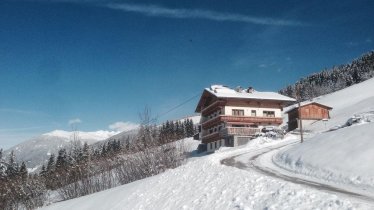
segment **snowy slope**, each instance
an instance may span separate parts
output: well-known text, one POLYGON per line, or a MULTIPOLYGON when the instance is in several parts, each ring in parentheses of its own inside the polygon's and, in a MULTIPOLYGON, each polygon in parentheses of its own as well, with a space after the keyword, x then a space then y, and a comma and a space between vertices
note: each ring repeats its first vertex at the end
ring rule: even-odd
MULTIPOLYGON (((25 161, 28 168, 33 169, 40 167, 49 157, 49 155, 53 153, 56 154, 60 148, 68 147, 73 139, 74 132, 65 131, 61 130, 56 130, 51 132, 43 134, 21 143, 5 151, 5 156, 10 153, 13 149, 18 161, 25 161)), ((111 131, 107 131, 85 132, 80 131, 75 133, 78 137, 81 142, 87 142, 88 144, 92 144, 99 141, 104 140, 118 133, 117 132, 111 131)))
POLYGON ((112 189, 75 199, 53 204, 45 208, 53 210, 68 209, 145 209, 264 209, 371 209, 364 204, 358 204, 350 200, 338 198, 337 196, 314 190, 304 188, 301 186, 284 182, 280 180, 260 175, 255 172, 242 170, 235 168, 222 165, 220 161, 225 158, 245 152, 254 151, 265 146, 277 144, 284 141, 273 141, 266 139, 257 139, 245 147, 239 148, 221 148, 221 150, 211 155, 193 158, 184 165, 175 169, 169 170, 161 174, 112 189))
MULTIPOLYGON (((319 178, 340 183, 345 183, 357 185, 368 188, 374 191, 374 163, 373 165, 374 156, 374 78, 370 80, 322 97, 318 98, 317 101, 333 107, 332 118, 328 123, 328 127, 337 127, 345 124, 350 117, 354 115, 364 118, 369 122, 355 124, 331 131, 318 134, 305 142, 290 149, 279 153, 274 159, 278 165, 289 170, 319 178)), ((318 132, 324 129, 324 124, 321 122, 310 126, 309 129, 318 132)))
MULTIPOLYGON (((330 113, 331 119, 327 123, 327 129, 339 125, 343 125, 352 115, 367 112, 374 110, 374 79, 370 79, 363 82, 344 89, 336 92, 315 98, 314 101, 324 104, 328 106, 333 107, 333 109, 330 113)), ((321 121, 309 126, 305 129, 317 131, 324 130, 325 128, 324 122, 321 121)))

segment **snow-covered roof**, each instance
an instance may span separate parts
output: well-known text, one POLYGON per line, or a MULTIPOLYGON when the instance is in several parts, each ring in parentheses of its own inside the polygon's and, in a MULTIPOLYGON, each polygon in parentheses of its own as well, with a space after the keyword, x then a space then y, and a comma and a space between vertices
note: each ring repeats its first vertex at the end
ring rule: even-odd
MULTIPOLYGON (((319 103, 315 101, 305 101, 300 103, 300 107, 301 107, 311 104, 317 104, 321 106, 326 107, 328 109, 332 109, 332 107, 319 103)), ((285 108, 284 114, 285 113, 287 113, 297 108, 298 108, 298 104, 294 104, 290 106, 285 108)))
POLYGON ((222 85, 213 85, 209 88, 204 89, 219 98, 236 98, 251 99, 272 100, 286 101, 293 102, 295 101, 295 99, 285 96, 275 92, 261 92, 254 90, 250 88, 249 91, 246 89, 237 88, 236 90, 230 88, 222 85))

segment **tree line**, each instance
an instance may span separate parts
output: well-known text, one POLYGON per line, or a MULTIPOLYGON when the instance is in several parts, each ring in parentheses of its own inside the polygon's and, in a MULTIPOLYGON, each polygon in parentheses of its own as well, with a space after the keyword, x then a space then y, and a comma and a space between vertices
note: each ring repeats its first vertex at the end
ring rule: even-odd
POLYGON ((177 140, 193 136, 194 132, 194 126, 192 120, 188 120, 182 121, 167 121, 160 126, 150 125, 146 121, 142 123, 136 136, 127 138, 124 142, 114 139, 108 141, 98 146, 96 145, 81 144, 79 140, 72 141, 70 148, 61 148, 57 154, 51 154, 46 164, 43 164, 39 173, 29 174, 25 162, 18 165, 13 150, 7 158, 2 157, 2 150, 0 150, 0 209, 16 209, 21 208, 32 209, 46 204, 47 191, 56 191, 63 200, 74 198, 93 193, 107 189, 151 176, 162 172, 168 168, 173 168, 179 166, 186 157, 186 149, 183 142, 177 140))
POLYGON ((316 97, 337 91, 350 86, 361 82, 374 77, 374 51, 372 51, 363 55, 359 58, 352 61, 351 63, 334 67, 330 69, 326 69, 318 73, 315 73, 304 78, 302 78, 294 84, 288 86, 280 90, 279 93, 291 97, 296 98, 296 92, 299 87, 300 97, 303 100, 309 100, 316 97))

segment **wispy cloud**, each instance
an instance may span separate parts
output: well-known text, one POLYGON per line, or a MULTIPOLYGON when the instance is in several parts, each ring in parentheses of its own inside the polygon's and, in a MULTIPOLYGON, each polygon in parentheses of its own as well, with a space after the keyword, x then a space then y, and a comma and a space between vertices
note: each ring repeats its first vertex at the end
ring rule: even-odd
POLYGON ((34 127, 30 127, 14 128, 0 129, 0 133, 13 132, 19 132, 26 131, 35 130, 47 127, 48 126, 32 126, 34 127))
POLYGON ((0 108, 0 112, 9 113, 20 114, 33 115, 42 114, 42 113, 34 111, 26 110, 17 109, 9 108, 0 108))
POLYGON ((76 119, 72 119, 68 121, 68 124, 69 126, 74 125, 79 123, 83 123, 82 122, 79 118, 74 118, 76 119))
POLYGON ((354 47, 365 46, 369 45, 373 43, 373 40, 371 38, 367 38, 364 40, 362 40, 346 42, 345 45, 349 47, 354 47))
POLYGON ((259 64, 258 67, 261 68, 267 68, 269 66, 266 64, 259 64))
POLYGON ((254 24, 265 25, 288 26, 300 26, 305 25, 298 21, 290 20, 278 19, 263 17, 257 17, 239 14, 231 13, 223 13, 209 10, 195 9, 183 9, 169 8, 156 5, 129 4, 127 3, 112 3, 105 5, 109 8, 119 10, 126 12, 130 12, 139 13, 148 16, 166 17, 170 18, 187 19, 204 19, 216 21, 222 21, 241 22, 254 24))
POLYGON ((118 121, 120 122, 116 122, 110 125, 109 124, 109 128, 116 131, 120 131, 120 132, 133 130, 138 128, 139 126, 138 124, 130 122, 126 122, 118 121))

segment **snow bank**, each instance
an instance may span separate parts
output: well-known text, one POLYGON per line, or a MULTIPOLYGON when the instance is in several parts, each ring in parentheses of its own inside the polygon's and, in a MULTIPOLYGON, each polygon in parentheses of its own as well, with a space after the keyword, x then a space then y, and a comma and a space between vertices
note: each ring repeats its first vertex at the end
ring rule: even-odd
POLYGON ((316 135, 305 142, 285 151, 280 152, 273 159, 276 164, 281 167, 291 171, 339 183, 352 184, 360 186, 364 188, 370 188, 374 191, 374 165, 372 162, 374 159, 374 118, 373 116, 374 110, 374 78, 364 82, 339 91, 334 93, 319 97, 315 101, 323 103, 333 107, 331 114, 332 119, 329 120, 327 129, 322 121, 308 126, 306 129, 314 131, 316 135), (331 131, 322 133, 322 130, 329 130, 331 131))
POLYGON ((245 146, 238 148, 223 148, 219 150, 214 154, 192 159, 180 167, 152 177, 108 190, 83 197, 54 204, 44 208, 53 210, 62 209, 175 209, 301 209, 352 209, 356 208, 365 209, 370 209, 362 205, 352 203, 347 200, 343 200, 334 195, 329 194, 314 190, 261 175, 255 172, 242 170, 236 168, 224 166, 220 164, 221 160, 236 154, 256 150, 265 146, 279 143, 283 141, 275 141, 264 138, 259 138, 245 146))
POLYGON ((348 127, 334 131, 324 133, 316 136, 303 143, 285 151, 278 153, 274 158, 275 162, 282 167, 296 172, 331 181, 359 185, 365 187, 370 187, 374 189, 374 165, 372 161, 374 160, 374 123, 368 123, 359 125, 348 127))

